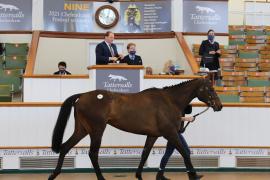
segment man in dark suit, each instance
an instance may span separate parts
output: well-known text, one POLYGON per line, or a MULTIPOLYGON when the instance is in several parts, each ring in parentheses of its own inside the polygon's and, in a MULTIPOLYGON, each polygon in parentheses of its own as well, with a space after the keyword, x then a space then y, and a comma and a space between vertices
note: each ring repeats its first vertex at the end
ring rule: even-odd
POLYGON ((59 71, 55 72, 54 75, 71 75, 71 73, 67 71, 66 70, 66 66, 67 68, 66 62, 62 61, 58 63, 58 67, 59 71))
POLYGON ((132 43, 129 43, 127 46, 128 55, 127 55, 119 62, 123 63, 127 63, 129 65, 141 65, 143 64, 142 61, 141 57, 137 55, 136 54, 136 44, 132 43))
POLYGON ((114 37, 114 33, 113 33, 109 31, 105 33, 105 40, 97 45, 96 48, 95 53, 96 51, 96 64, 99 65, 104 65, 110 63, 117 63, 123 56, 120 54, 118 54, 117 48, 115 44, 113 43, 114 37))

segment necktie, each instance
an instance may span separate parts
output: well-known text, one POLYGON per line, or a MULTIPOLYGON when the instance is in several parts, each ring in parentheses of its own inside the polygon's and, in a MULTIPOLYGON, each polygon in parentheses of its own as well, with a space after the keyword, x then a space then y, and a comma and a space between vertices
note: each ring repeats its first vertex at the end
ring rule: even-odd
POLYGON ((109 45, 110 49, 110 51, 113 58, 115 54, 114 53, 113 49, 111 45, 109 45))

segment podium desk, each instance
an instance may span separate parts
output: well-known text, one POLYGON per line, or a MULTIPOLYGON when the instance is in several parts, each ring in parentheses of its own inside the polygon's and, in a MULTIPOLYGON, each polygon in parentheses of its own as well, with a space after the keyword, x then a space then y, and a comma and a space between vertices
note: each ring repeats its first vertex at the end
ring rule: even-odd
POLYGON ((88 68, 90 77, 94 79, 92 82, 92 87, 94 87, 94 89, 102 89, 115 92, 126 93, 135 93, 141 91, 143 87, 143 72, 144 66, 140 65, 129 65, 115 64, 111 65, 97 65, 89 66, 88 68))

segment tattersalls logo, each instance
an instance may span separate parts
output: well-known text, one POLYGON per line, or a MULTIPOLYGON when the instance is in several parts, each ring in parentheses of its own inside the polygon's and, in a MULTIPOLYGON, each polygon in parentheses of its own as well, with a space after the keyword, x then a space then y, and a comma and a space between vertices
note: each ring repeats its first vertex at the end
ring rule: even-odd
POLYGON ((219 21, 221 21, 221 16, 212 8, 204 6, 198 6, 198 5, 194 7, 195 9, 194 13, 192 13, 190 14, 191 20, 192 20, 194 24, 214 25, 218 24, 219 21))
POLYGON ((104 83, 104 88, 110 91, 118 92, 122 92, 125 93, 130 92, 130 90, 133 86, 133 84, 128 80, 129 79, 125 77, 120 75, 110 74, 108 76, 108 80, 102 83, 104 83))
POLYGON ((111 79, 109 80, 113 80, 115 82, 117 79, 120 83, 121 81, 125 81, 128 79, 123 76, 115 75, 110 74, 108 77, 111 79))
POLYGON ((208 7, 206 7, 196 6, 196 9, 198 12, 210 14, 208 13, 215 13, 216 11, 208 7))
POLYGON ((15 11, 19 10, 19 8, 13 5, 8 4, 4 4, 0 3, 0 10, 2 10, 7 11, 7 10, 11 11, 15 11))
POLYGON ((25 17, 25 15, 17 6, 9 4, 6 4, 0 3, 0 23, 18 23, 22 22, 25 17))

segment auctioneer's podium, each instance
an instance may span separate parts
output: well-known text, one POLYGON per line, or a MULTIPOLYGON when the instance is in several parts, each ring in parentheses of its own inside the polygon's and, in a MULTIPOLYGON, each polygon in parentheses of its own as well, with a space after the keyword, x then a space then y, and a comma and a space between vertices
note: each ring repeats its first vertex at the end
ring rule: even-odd
POLYGON ((141 91, 143 86, 142 84, 143 82, 143 72, 144 66, 138 65, 132 65, 114 64, 110 64, 108 65, 96 65, 90 66, 88 67, 89 71, 90 79, 92 79, 92 84, 91 86, 95 89, 102 89, 115 92, 128 93, 133 93, 141 91))

